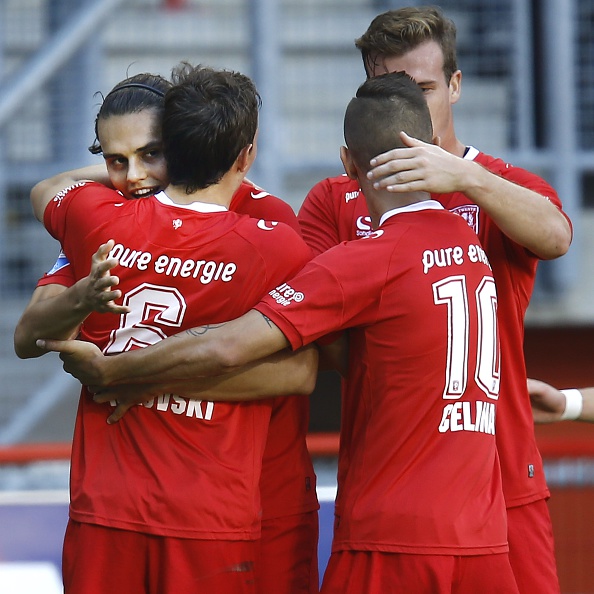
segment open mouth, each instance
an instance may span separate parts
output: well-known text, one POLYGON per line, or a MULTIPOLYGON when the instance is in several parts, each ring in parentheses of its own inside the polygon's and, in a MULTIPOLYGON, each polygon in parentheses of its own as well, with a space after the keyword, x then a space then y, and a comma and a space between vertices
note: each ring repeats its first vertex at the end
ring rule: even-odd
POLYGON ((159 192, 162 189, 158 186, 147 188, 141 188, 130 191, 130 195, 135 199, 146 198, 155 194, 159 192))

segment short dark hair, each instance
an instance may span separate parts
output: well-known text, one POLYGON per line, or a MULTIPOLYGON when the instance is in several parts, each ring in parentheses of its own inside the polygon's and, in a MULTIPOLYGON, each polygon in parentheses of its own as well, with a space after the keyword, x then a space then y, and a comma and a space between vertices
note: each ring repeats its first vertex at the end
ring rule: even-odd
POLYGON ((217 183, 230 168, 237 158, 241 150, 253 142, 258 126, 258 113, 261 103, 261 99, 251 79, 240 73, 201 66, 193 66, 183 61, 172 73, 173 87, 166 93, 163 120, 163 147, 171 184, 185 186, 187 194, 217 183))
POLYGON ((415 81, 405 72, 394 72, 368 79, 360 86, 356 94, 347 107, 344 120, 344 131, 345 141, 354 160, 363 171, 368 171, 370 159, 381 153, 403 146, 399 135, 401 131, 426 142, 431 142, 433 133, 430 113, 422 91, 415 81))
POLYGON ((102 150, 99 140, 98 131, 98 124, 101 119, 106 119, 112 116, 128 115, 150 109, 155 111, 159 122, 164 108, 164 97, 171 84, 168 80, 159 75, 148 73, 141 73, 125 79, 116 84, 104 99, 95 120, 95 140, 88 150, 93 154, 101 154, 102 150))
POLYGON ((355 41, 355 45, 361 52, 364 66, 367 76, 371 76, 375 66, 381 57, 400 56, 428 41, 434 41, 440 46, 443 56, 443 70, 446 82, 450 81, 452 74, 458 70, 456 54, 456 27, 453 21, 445 16, 440 8, 436 6, 420 6, 418 7, 405 7, 385 12, 375 17, 364 34, 355 41))

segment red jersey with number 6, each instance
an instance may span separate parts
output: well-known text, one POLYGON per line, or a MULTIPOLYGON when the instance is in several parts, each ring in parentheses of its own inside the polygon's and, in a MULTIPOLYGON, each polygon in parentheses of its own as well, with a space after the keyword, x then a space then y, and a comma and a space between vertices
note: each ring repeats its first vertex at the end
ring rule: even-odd
MULTIPOLYGON (((185 206, 173 204, 164 193, 144 200, 125 201, 120 194, 95 183, 83 182, 59 193, 45 210, 45 228, 62 244, 77 279, 88 274, 92 255, 100 244, 112 238, 117 243, 111 253, 120 262, 113 272, 120 277, 121 301, 132 309, 127 315, 91 314, 82 326, 82 338, 94 342, 107 354, 146 346, 186 328, 229 320, 245 312, 272 286, 299 270, 312 254, 297 233, 287 226, 238 215, 216 205, 197 203, 185 206)), ((73 444, 70 515, 78 521, 168 536, 206 539, 251 540, 259 535, 260 515, 259 479, 271 408, 270 402, 238 404, 201 402, 184 398, 183 394, 165 394, 133 409, 117 424, 109 427, 105 422, 109 405, 97 405, 83 389, 78 412, 73 444)))

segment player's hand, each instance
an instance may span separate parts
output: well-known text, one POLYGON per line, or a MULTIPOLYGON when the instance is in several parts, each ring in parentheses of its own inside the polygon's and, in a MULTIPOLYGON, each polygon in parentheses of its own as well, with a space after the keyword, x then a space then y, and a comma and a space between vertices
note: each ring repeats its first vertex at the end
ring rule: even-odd
POLYGON ((92 343, 78 340, 69 340, 65 341, 44 339, 36 342, 38 347, 47 351, 54 351, 60 353, 60 358, 63 362, 63 367, 65 371, 72 375, 84 385, 103 386, 107 384, 105 370, 109 358, 104 356, 100 349, 92 343))
POLYGON ((152 392, 151 387, 145 384, 137 385, 128 384, 124 386, 116 386, 105 388, 100 388, 96 386, 90 386, 89 390, 93 395, 93 400, 98 403, 110 402, 115 403, 116 407, 111 413, 107 420, 107 424, 113 424, 119 421, 133 406, 144 403, 156 396, 152 392))
POLYGON ((373 158, 370 163, 372 168, 367 174, 368 179, 372 181, 376 189, 385 189, 395 193, 422 191, 432 193, 447 193, 463 189, 461 180, 468 162, 461 158, 451 154, 434 144, 427 143, 410 136, 401 131, 400 136, 407 148, 392 149, 373 158))
POLYGON ((110 240, 101 245, 92 257, 91 268, 88 276, 78 282, 79 285, 81 308, 88 312, 95 311, 101 313, 109 313, 120 314, 129 312, 129 307, 115 304, 116 300, 121 298, 121 291, 113 288, 119 284, 119 278, 109 273, 118 263, 117 258, 108 258, 110 252, 115 244, 114 240, 110 240))
POLYGON ((559 421, 565 409, 566 403, 566 398, 564 394, 552 386, 539 380, 527 378, 527 381, 531 402, 534 419, 535 423, 549 423, 559 421))

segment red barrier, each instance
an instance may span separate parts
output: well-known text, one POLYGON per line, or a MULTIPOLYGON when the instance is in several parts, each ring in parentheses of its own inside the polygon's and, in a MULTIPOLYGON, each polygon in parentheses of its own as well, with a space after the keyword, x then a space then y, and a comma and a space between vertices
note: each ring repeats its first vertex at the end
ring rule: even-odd
MULTIPOLYGON (((71 453, 71 443, 36 443, 22 444, 0 447, 0 464, 23 464, 37 461, 54 460, 69 460, 71 453)), ((312 457, 331 456, 336 456, 338 452, 339 437, 337 433, 312 433, 307 436, 307 445, 312 457)))
POLYGON ((66 460, 70 459, 71 451, 71 442, 65 443, 46 443, 24 444, 0 447, 0 464, 24 464, 38 461, 55 460, 66 460))

